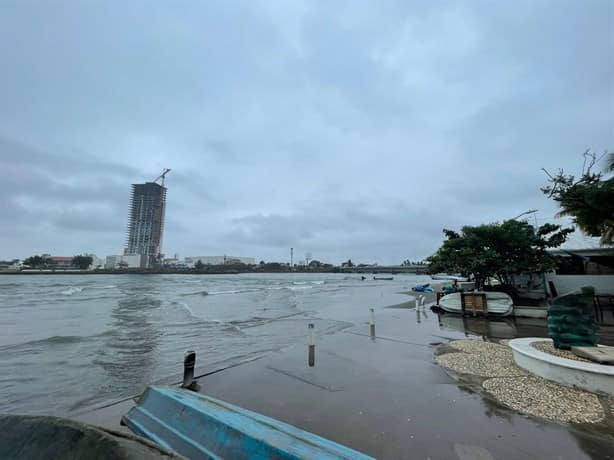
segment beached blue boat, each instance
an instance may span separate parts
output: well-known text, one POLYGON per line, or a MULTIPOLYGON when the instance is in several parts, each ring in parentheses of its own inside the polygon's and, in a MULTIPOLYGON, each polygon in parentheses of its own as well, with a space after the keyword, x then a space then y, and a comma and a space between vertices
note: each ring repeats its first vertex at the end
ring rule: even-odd
POLYGON ((373 458, 339 444, 271 418, 195 392, 164 387, 150 386, 137 403, 122 420, 132 431, 191 459, 321 459, 346 459, 365 460, 373 458))

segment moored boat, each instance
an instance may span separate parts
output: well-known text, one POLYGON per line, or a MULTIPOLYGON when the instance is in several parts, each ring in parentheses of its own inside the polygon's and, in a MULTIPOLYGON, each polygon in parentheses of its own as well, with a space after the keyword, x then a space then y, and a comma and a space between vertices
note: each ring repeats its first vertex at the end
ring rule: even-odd
MULTIPOLYGON (((513 299, 508 295, 501 292, 476 292, 473 294, 485 294, 487 304, 488 314, 507 316, 511 314, 513 310, 513 299)), ((445 311, 453 313, 462 313, 462 300, 460 292, 446 294, 439 301, 439 306, 445 311)))

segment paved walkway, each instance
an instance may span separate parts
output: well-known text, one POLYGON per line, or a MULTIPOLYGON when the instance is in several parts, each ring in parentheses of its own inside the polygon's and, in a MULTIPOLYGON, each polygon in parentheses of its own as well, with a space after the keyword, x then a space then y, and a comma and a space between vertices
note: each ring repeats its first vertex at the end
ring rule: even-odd
MULTIPOLYGON (((525 417, 507 409, 468 389, 458 386, 434 361, 434 347, 448 338, 461 338, 465 334, 445 326, 433 312, 418 313, 412 309, 391 309, 378 313, 375 340, 369 338, 369 324, 361 322, 341 333, 317 338, 315 368, 307 365, 307 344, 301 344, 258 360, 214 374, 200 380, 203 393, 281 420, 379 458, 404 459, 555 459, 614 458, 614 438, 585 427, 561 425, 525 417)), ((130 406, 128 402, 109 410, 80 418, 92 422, 107 423, 130 406)))

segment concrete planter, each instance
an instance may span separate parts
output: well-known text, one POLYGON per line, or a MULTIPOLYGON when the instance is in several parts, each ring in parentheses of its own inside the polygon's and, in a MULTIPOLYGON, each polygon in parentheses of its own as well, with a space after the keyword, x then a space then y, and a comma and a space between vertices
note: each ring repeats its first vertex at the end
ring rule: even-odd
POLYGON ((510 340, 509 345, 513 351, 514 360, 518 366, 534 374, 544 378, 564 385, 578 388, 593 392, 606 394, 614 396, 614 366, 603 365, 572 360, 551 355, 540 351, 531 346, 532 342, 548 341, 552 340, 541 338, 521 338, 510 340))

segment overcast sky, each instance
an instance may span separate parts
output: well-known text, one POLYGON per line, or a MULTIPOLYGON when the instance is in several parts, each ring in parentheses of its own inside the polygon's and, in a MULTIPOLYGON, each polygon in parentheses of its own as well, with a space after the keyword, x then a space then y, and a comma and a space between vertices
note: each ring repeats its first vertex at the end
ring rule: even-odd
POLYGON ((442 229, 507 219, 535 207, 540 224, 552 219, 557 209, 538 189, 547 180, 540 168, 579 171, 584 149, 614 150, 614 5, 611 0, 478 2, 342 1, 226 1, 158 2, 1 0, 0 9, 0 258, 23 258, 38 252, 66 256, 89 251, 102 256, 123 252, 130 184, 153 180, 165 166, 173 169, 166 181, 168 192, 164 252, 168 255, 242 255, 270 261, 288 259, 291 245, 299 259, 308 251, 318 260, 393 263, 430 256, 442 242, 442 229))

